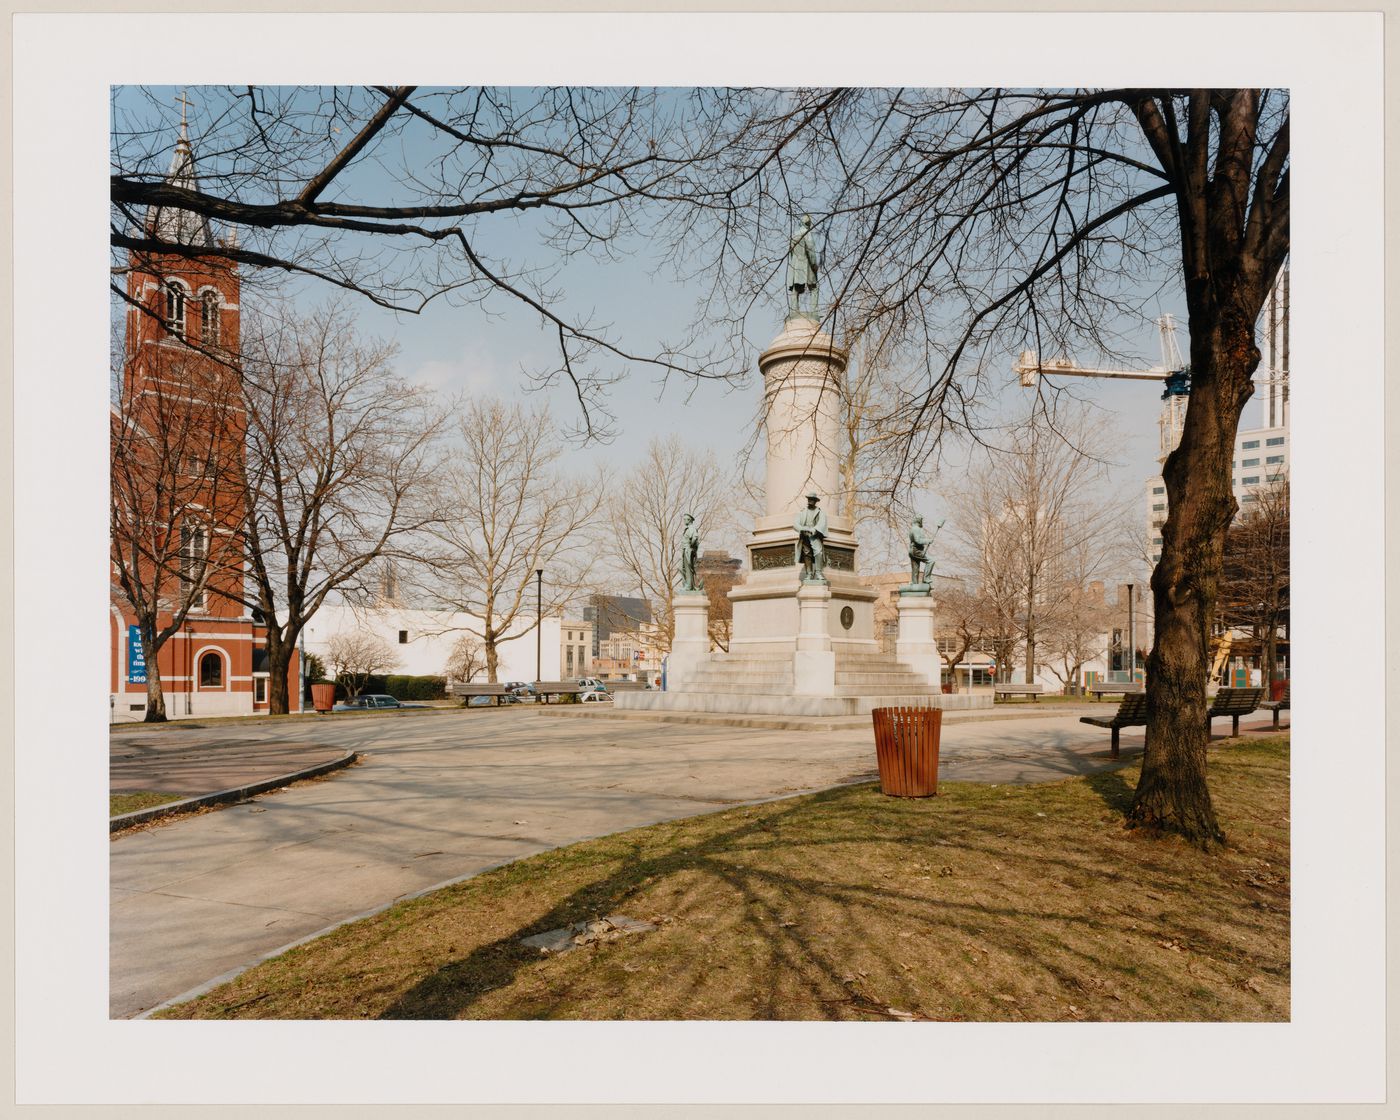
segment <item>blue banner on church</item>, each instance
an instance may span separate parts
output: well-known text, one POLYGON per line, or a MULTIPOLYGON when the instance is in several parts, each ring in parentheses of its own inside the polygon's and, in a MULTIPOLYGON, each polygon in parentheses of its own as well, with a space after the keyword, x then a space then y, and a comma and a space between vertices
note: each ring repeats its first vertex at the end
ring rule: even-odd
POLYGON ((146 683, 147 679, 146 667, 139 626, 133 625, 129 627, 127 659, 128 663, 128 683, 146 683))

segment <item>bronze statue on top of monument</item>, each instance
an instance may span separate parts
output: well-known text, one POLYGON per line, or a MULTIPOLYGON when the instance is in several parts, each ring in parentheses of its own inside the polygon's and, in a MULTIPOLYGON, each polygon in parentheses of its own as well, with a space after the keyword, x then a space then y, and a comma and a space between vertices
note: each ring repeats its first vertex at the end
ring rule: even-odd
POLYGON ((812 218, 804 213, 800 229, 792 240, 787 267, 787 286, 789 293, 789 305, 788 318, 807 316, 815 319, 818 314, 818 281, 821 264, 812 236, 812 218), (801 309, 802 294, 810 292, 810 308, 807 313, 801 309))

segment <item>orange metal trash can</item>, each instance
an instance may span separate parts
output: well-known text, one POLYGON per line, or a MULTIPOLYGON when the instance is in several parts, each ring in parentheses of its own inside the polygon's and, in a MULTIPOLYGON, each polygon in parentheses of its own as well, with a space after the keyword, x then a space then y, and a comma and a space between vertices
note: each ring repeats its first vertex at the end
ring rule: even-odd
POLYGON ((311 685, 313 709, 318 712, 329 712, 333 710, 335 693, 335 685, 330 683, 323 684, 315 683, 311 685))
POLYGON ((872 709, 881 792, 889 796, 908 797, 936 796, 942 711, 936 708, 892 707, 872 709))

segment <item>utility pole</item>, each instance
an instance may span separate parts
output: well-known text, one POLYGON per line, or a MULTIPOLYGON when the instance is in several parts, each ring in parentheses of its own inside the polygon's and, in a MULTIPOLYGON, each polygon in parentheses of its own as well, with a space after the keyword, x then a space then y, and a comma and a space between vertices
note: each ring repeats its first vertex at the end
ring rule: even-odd
POLYGON ((537 669, 535 683, 539 684, 541 680, 542 652, 542 625, 543 621, 542 610, 542 569, 536 569, 537 581, 537 669))
POLYGON ((1134 607, 1135 585, 1130 582, 1127 586, 1128 592, 1128 620, 1130 655, 1129 683, 1135 683, 1135 657, 1136 649, 1135 640, 1134 607))

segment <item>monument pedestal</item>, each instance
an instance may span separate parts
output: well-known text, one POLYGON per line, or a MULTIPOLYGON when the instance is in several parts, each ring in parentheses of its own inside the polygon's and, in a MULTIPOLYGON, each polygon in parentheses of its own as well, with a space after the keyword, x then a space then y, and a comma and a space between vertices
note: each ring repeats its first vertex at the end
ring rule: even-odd
POLYGON ((895 652, 897 660, 921 675, 929 685, 937 687, 941 684, 941 659, 938 651, 934 628, 934 602, 926 585, 916 585, 901 589, 898 601, 898 633, 895 652))
POLYGON ((825 582, 803 581, 797 593, 799 620, 793 663, 794 694, 808 696, 833 696, 836 690, 836 659, 829 630, 828 620, 831 589, 825 582))
POLYGON ((667 663, 667 688, 682 689, 693 679, 695 668, 708 660, 710 653, 708 620, 709 610, 709 598, 703 591, 682 592, 675 594, 673 601, 675 632, 667 663))

